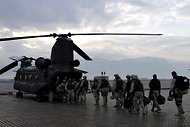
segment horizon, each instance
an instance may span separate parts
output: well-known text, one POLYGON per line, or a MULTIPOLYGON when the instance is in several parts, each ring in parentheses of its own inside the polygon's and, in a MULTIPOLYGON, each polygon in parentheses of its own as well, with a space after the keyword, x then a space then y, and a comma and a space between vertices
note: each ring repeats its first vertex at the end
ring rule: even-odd
MULTIPOLYGON (((92 59, 94 60, 90 62, 86 62, 80 59, 79 59, 81 62, 81 64, 78 69, 84 70, 88 72, 87 74, 82 74, 85 75, 90 79, 92 79, 96 76, 101 76, 101 72, 105 72, 108 77, 109 75, 110 79, 113 79, 114 78, 114 74, 118 73, 124 80, 126 76, 126 75, 130 75, 134 74, 139 76, 139 78, 144 79, 151 79, 153 74, 157 74, 158 78, 163 79, 171 79, 171 73, 174 69, 178 74, 178 75, 182 75, 188 77, 189 77, 189 70, 186 70, 185 67, 175 66, 168 61, 162 58, 158 58, 146 57, 148 58, 143 57, 143 58, 124 59, 119 61, 117 60, 111 60, 100 58, 92 59)), ((16 70, 20 67, 18 66, 8 71, 0 76, 1 79, 13 79, 16 74, 16 70)), ((34 62, 33 65, 34 67, 34 62)))

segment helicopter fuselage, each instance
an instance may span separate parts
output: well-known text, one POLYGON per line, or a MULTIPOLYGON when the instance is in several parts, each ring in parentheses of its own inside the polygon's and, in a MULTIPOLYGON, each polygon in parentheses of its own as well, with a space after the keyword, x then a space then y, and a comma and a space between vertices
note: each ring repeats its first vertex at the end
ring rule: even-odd
POLYGON ((31 67, 22 68, 18 69, 16 75, 14 85, 14 89, 16 89, 16 90, 25 92, 33 94, 37 94, 39 93, 41 89, 45 89, 46 86, 47 88, 48 81, 47 83, 47 78, 44 73, 43 74, 40 70, 33 66, 29 66, 31 67))
POLYGON ((58 78, 61 82, 65 77, 69 78, 73 78, 78 81, 82 76, 82 74, 80 71, 74 70, 73 71, 64 69, 56 69, 52 67, 47 68, 42 70, 39 69, 34 66, 31 66, 27 67, 18 69, 16 75, 14 85, 14 89, 19 91, 37 95, 40 94, 48 94, 50 85, 53 86, 53 87, 55 90, 57 85, 56 83, 58 78))

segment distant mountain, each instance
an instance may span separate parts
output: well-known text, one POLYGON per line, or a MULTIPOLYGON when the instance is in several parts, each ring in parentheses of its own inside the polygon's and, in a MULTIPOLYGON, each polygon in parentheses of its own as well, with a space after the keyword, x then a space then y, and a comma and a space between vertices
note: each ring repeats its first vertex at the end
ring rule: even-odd
POLYGON ((141 78, 152 78, 152 76, 155 72, 157 74, 159 78, 166 79, 171 78, 171 72, 174 70, 178 71, 176 72, 184 73, 183 70, 185 70, 185 74, 187 74, 186 71, 186 69, 181 68, 179 64, 178 67, 177 67, 169 61, 163 58, 143 57, 139 58, 133 58, 116 61, 117 60, 108 60, 100 58, 94 58, 92 62, 87 62, 83 60, 81 60, 80 70, 81 69, 83 69, 88 71, 89 72, 87 75, 91 80, 95 75, 100 75, 102 71, 107 73, 106 74, 111 78, 109 79, 113 79, 114 77, 113 75, 117 73, 118 75, 119 73, 122 78, 125 78, 126 75, 130 74, 136 74, 141 78))
MULTIPOLYGON (((81 63, 78 69, 85 70, 89 72, 85 75, 87 75, 89 79, 93 79, 94 75, 95 76, 101 75, 101 72, 106 72, 106 76, 107 74, 111 80, 115 77, 113 75, 117 73, 124 79, 125 79, 126 75, 130 74, 136 74, 141 78, 146 79, 146 78, 150 79, 154 73, 156 73, 160 79, 170 79, 171 77, 171 73, 174 69, 179 75, 185 75, 189 78, 190 72, 187 68, 190 68, 190 63, 181 62, 162 58, 144 57, 140 57, 142 58, 131 58, 120 60, 109 60, 101 58, 95 58, 94 57, 92 61, 85 61, 84 59, 80 58, 79 59, 81 63)), ((0 74, 0 79, 13 79, 16 73, 12 70, 17 70, 19 66, 15 68, 1 75, 0 74)), ((8 64, 4 63, 3 62, 2 67, 3 67, 8 64)))

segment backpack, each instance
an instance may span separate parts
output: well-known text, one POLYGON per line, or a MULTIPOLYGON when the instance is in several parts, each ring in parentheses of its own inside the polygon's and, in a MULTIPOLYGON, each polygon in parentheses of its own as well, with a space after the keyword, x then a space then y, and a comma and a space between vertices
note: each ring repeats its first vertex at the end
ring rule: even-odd
POLYGON ((176 77, 175 88, 177 88, 179 90, 183 90, 188 89, 190 84, 189 83, 189 79, 187 77, 183 76, 178 76, 176 77))
POLYGON ((139 79, 135 79, 133 80, 134 84, 134 92, 140 91, 143 92, 144 90, 143 85, 139 79))
POLYGON ((116 86, 115 91, 117 91, 117 92, 121 90, 123 90, 124 83, 123 80, 119 79, 117 80, 116 81, 116 86))
POLYGON ((165 104, 165 100, 166 100, 164 96, 160 95, 157 97, 157 101, 159 105, 165 104))
POLYGON ((81 89, 88 90, 88 80, 83 80, 83 83, 81 85, 81 89))
POLYGON ((108 80, 104 79, 102 79, 101 82, 100 88, 105 88, 109 87, 109 84, 108 80))
POLYGON ((150 102, 151 101, 148 97, 144 96, 143 95, 143 100, 144 106, 148 105, 150 102))

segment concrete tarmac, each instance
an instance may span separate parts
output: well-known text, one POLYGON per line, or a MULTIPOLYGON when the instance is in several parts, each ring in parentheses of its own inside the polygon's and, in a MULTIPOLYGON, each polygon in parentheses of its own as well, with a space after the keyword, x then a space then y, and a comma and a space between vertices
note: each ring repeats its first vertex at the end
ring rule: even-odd
MULTIPOLYGON (((47 102, 39 103, 36 101, 34 101, 34 96, 28 95, 24 95, 24 98, 20 99, 16 98, 15 95, 0 95, 0 127, 185 127, 190 126, 190 99, 189 101, 190 96, 189 94, 185 95, 183 99, 183 103, 185 112, 185 115, 181 117, 174 115, 178 112, 174 101, 168 102, 161 106, 162 110, 161 113, 155 113, 150 111, 151 107, 150 103, 147 108, 148 114, 144 116, 141 114, 134 114, 130 113, 125 109, 115 109, 113 106, 115 105, 115 101, 109 100, 108 106, 106 107, 101 106, 102 102, 102 97, 100 102, 100 106, 94 106, 94 99, 92 94, 88 94, 87 98, 87 102, 85 105, 73 104, 68 105, 64 103, 58 102, 52 104, 47 102)), ((168 90, 163 90, 161 94, 167 98, 168 90)), ((146 95, 148 95, 148 91, 146 91, 146 95)))

